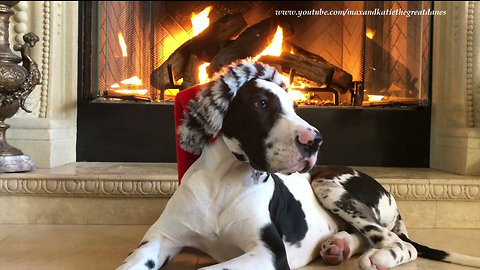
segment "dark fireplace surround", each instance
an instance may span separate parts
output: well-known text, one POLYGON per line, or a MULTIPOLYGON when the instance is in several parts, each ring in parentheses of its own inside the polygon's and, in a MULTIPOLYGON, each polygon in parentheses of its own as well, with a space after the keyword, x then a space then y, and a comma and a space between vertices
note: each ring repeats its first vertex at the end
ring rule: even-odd
MULTIPOLYGON (((80 2, 80 13, 79 66, 79 79, 77 121, 78 125, 77 142, 77 161, 100 162, 176 162, 174 121, 173 116, 173 104, 169 103, 107 102, 94 102, 91 89, 95 86, 91 73, 93 58, 97 57, 89 37, 93 13, 92 6, 86 2, 80 2)), ((298 107, 297 114, 319 129, 325 139, 319 153, 318 164, 330 164, 358 166, 409 167, 429 167, 430 141, 430 121, 431 107, 428 103, 421 106, 391 106, 373 107, 351 106, 298 107)))

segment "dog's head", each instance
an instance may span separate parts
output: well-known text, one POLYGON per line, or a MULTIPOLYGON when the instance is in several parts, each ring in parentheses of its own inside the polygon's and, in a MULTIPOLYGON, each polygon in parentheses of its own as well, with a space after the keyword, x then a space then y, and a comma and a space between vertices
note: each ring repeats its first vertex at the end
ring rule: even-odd
POLYGON ((221 135, 232 153, 240 160, 249 162, 253 168, 261 171, 286 173, 305 172, 312 168, 316 161, 318 151, 322 138, 318 131, 295 113, 295 104, 288 94, 285 85, 277 71, 272 67, 249 59, 234 63, 226 67, 216 74, 213 81, 200 92, 197 100, 190 101, 189 106, 190 111, 186 112, 184 121, 178 129, 180 146, 187 151, 197 154, 201 152, 211 138, 221 135))

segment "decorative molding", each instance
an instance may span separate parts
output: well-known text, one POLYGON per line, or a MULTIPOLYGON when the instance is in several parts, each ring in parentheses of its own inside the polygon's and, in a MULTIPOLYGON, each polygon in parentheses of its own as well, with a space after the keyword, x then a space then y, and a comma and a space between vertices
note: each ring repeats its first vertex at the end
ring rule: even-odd
POLYGON ((475 3, 472 1, 468 1, 467 8, 467 30, 466 35, 467 39, 466 46, 466 86, 467 119, 467 127, 475 127, 474 100, 474 95, 473 91, 474 87, 473 83, 474 79, 473 77, 474 69, 474 57, 477 53, 477 50, 474 51, 474 27, 475 3))
MULTIPOLYGON (((90 179, 84 179, 66 177, 67 179, 55 178, 57 179, 42 179, 38 178, 22 179, 18 179, 10 178, 0 179, 0 195, 14 195, 59 196, 78 196, 83 197, 87 196, 104 197, 171 197, 178 187, 178 181, 174 176, 169 179, 146 180, 118 179, 112 178, 104 179, 99 179, 93 175, 90 179)), ((408 183, 409 180, 403 179, 394 180, 390 179, 384 180, 380 179, 379 181, 397 200, 420 201, 467 201, 476 202, 480 201, 480 181, 470 180, 459 181, 451 180, 451 184, 446 181, 442 181, 438 183, 428 183, 428 180, 416 181, 413 183, 408 183)))
POLYGON ((480 201, 480 180, 472 184, 382 184, 397 200, 422 201, 428 200, 443 201, 480 201))
POLYGON ((51 1, 44 1, 43 8, 43 43, 42 64, 41 71, 42 75, 41 88, 40 104, 39 117, 42 118, 46 118, 47 116, 48 99, 49 81, 50 52, 50 45, 51 11, 51 1))
POLYGON ((26 12, 28 8, 28 3, 25 1, 21 1, 16 5, 14 7, 15 13, 13 17, 16 23, 15 23, 13 28, 14 32, 14 38, 16 43, 24 43, 23 39, 23 35, 27 32, 27 26, 28 16, 26 12))
POLYGON ((171 197, 177 188, 178 184, 178 180, 122 180, 74 179, 0 179, 0 195, 36 195, 59 196, 84 196, 117 197, 171 197))

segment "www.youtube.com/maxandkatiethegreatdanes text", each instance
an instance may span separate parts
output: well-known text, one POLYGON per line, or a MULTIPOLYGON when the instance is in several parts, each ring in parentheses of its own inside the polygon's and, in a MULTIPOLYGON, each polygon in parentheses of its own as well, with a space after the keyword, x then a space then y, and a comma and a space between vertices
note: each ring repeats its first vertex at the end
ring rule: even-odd
POLYGON ((352 10, 348 9, 342 10, 326 10, 319 8, 321 9, 303 10, 275 10, 275 16, 295 16, 299 17, 304 16, 353 16, 357 15, 370 16, 396 16, 400 15, 408 18, 412 16, 435 15, 446 15, 446 10, 430 10, 432 9, 414 10, 388 9, 382 10, 378 8, 371 10, 352 10))

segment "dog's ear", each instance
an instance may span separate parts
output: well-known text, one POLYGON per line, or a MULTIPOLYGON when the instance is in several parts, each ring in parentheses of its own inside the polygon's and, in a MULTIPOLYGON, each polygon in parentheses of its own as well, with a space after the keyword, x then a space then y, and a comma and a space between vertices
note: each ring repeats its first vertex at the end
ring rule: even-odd
POLYGON ((212 82, 199 92, 197 99, 192 99, 188 104, 189 111, 185 113, 185 117, 183 123, 178 127, 179 141, 180 146, 185 150, 194 154, 200 154, 204 146, 208 144, 210 138, 216 137, 222 129, 223 120, 228 108, 230 102, 234 97, 239 89, 247 82, 255 78, 271 81, 286 89, 285 85, 281 79, 280 75, 271 67, 258 62, 255 62, 250 59, 246 59, 234 63, 224 68, 215 75, 212 82))

